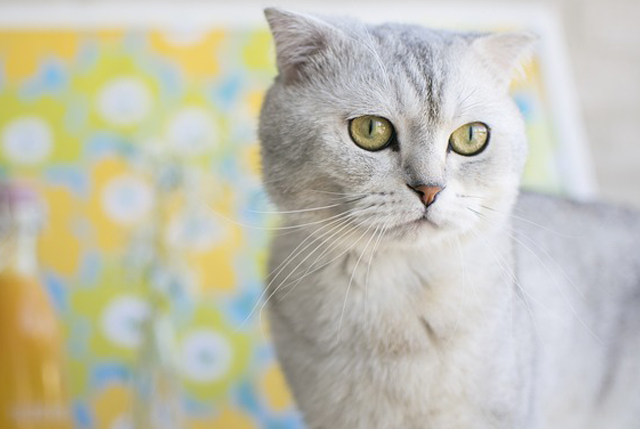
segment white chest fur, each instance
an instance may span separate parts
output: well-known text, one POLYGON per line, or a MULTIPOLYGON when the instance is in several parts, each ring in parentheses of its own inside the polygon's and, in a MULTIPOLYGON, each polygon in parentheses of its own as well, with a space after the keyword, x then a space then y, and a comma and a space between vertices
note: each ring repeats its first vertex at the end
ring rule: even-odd
POLYGON ((270 300, 271 323, 278 353, 297 400, 311 428, 382 428, 511 427, 528 413, 521 406, 526 387, 522 374, 515 370, 522 349, 518 343, 524 341, 519 325, 522 321, 513 311, 514 294, 512 276, 505 270, 510 264, 507 248, 501 252, 480 243, 462 245, 457 242, 437 252, 382 250, 372 256, 358 252, 347 253, 322 269, 309 274, 300 281, 279 289, 270 300))

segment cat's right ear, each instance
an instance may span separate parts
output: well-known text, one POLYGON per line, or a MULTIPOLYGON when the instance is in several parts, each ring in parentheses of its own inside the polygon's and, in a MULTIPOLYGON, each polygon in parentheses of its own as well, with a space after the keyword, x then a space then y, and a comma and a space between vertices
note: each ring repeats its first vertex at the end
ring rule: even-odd
POLYGON ((277 8, 266 8, 264 13, 270 27, 275 42, 277 67, 281 78, 285 84, 295 83, 303 78, 305 65, 328 46, 328 38, 335 36, 337 30, 329 24, 312 16, 292 12, 277 8))
POLYGON ((535 44, 538 38, 530 33, 490 33, 481 35, 475 38, 472 45, 476 50, 486 61, 487 66, 493 71, 494 75, 499 82, 506 87, 512 79, 514 72, 518 69, 531 58, 535 44))

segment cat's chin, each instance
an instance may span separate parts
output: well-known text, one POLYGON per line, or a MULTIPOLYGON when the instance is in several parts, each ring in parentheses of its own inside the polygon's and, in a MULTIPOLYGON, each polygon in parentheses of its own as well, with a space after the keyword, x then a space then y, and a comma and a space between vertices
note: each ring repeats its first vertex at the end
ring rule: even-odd
POLYGON ((388 229, 385 235, 387 241, 395 247, 405 248, 409 249, 438 246, 446 239, 450 238, 452 235, 461 234, 461 231, 449 224, 440 224, 426 215, 411 221, 399 224, 388 229))

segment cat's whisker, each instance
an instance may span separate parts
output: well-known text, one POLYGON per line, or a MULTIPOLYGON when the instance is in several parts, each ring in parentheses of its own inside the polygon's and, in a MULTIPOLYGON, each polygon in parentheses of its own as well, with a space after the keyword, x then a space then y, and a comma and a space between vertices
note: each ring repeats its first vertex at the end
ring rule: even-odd
POLYGON ((306 189, 306 191, 308 191, 326 194, 343 196, 344 198, 357 197, 365 197, 368 195, 366 194, 358 193, 342 192, 330 191, 322 190, 310 189, 306 189))
MULTIPOLYGON (((345 250, 332 259, 320 266, 315 268, 316 265, 326 253, 327 253, 342 245, 345 240, 340 241, 336 240, 333 244, 327 247, 314 261, 307 269, 303 275, 295 281, 297 282, 293 285, 290 290, 285 293, 278 301, 279 302, 283 300, 301 281, 309 275, 321 270, 335 261, 341 257, 355 246, 357 242, 350 246, 345 250)), ((346 234, 340 239, 345 239, 349 236, 346 234)), ((365 223, 360 223, 352 232, 360 226, 365 223)), ((287 285, 283 287, 290 287, 287 285)))
MULTIPOLYGON (((456 235, 456 237, 455 235, 458 252, 460 259, 463 272, 463 282, 464 282, 467 275, 466 264, 462 250, 462 244, 460 238, 460 236, 456 235)), ((477 299, 479 299, 476 288, 472 288, 472 290, 477 299)))
MULTIPOLYGON (((326 264, 321 266, 316 269, 313 269, 318 261, 322 259, 323 256, 334 249, 338 247, 348 238, 350 233, 354 232, 358 226, 355 226, 352 230, 347 233, 345 233, 342 237, 338 238, 331 244, 326 247, 307 268, 303 275, 296 279, 294 283, 286 284, 288 285, 281 284, 282 289, 287 288, 292 284, 294 285, 282 296, 278 300, 278 302, 281 302, 301 281, 309 275, 323 268, 335 260, 334 258, 326 264)), ((319 245, 321 246, 330 240, 328 239, 319 245)))
POLYGON ((309 192, 313 192, 324 195, 321 197, 328 200, 332 203, 336 203, 351 199, 361 198, 363 199, 371 196, 371 194, 369 193, 338 192, 321 190, 307 189, 305 190, 309 192))
MULTIPOLYGON (((586 298, 581 290, 576 286, 574 282, 566 272, 554 259, 544 248, 528 237, 524 234, 520 233, 523 239, 525 239, 545 255, 551 263, 560 273, 569 284, 580 297, 582 300, 586 300, 586 298)), ((577 237, 572 237, 556 232, 536 223, 512 214, 511 216, 515 218, 532 224, 559 236, 567 238, 575 238, 577 237)), ((516 231, 509 226, 509 230, 515 235, 516 231)), ((482 206, 483 207, 490 210, 495 211, 488 207, 482 206)), ((551 272, 547 269, 546 269, 549 273, 551 272)))
MULTIPOLYGON (((459 255, 461 259, 461 263, 463 268, 462 295, 456 314, 456 321, 453 330, 444 345, 444 349, 448 348, 450 343, 457 332, 459 324, 460 317, 464 306, 466 302, 466 287, 467 289, 466 280, 464 260, 460 247, 458 247, 459 255)), ((459 245, 459 238, 458 243, 459 245)))
MULTIPOLYGON (((292 286, 278 302, 285 298, 289 293, 293 291, 306 275, 306 274, 297 280, 295 284, 289 283, 288 285, 286 282, 290 276, 294 274, 297 270, 304 262, 310 256, 325 243, 329 241, 332 237, 330 237, 319 245, 299 264, 292 270, 289 274, 277 287, 262 305, 259 315, 260 327, 264 337, 264 332, 262 326, 262 313, 269 299, 275 295, 280 290, 292 286)), ((352 249, 365 236, 368 231, 368 229, 349 247, 335 258, 328 262, 325 266, 328 265, 352 249)), ((344 234, 340 239, 346 241, 347 237, 358 229, 363 223, 358 224, 360 225, 356 225, 344 234)), ((317 271, 318 269, 311 271, 313 272, 317 271)))
MULTIPOLYGON (((576 286, 572 279, 568 276, 566 272, 554 259, 545 249, 529 238, 525 234, 521 234, 524 239, 525 239, 533 245, 544 254, 553 265, 559 270, 561 274, 567 281, 581 298, 581 299, 585 300, 586 299, 584 295, 580 289, 576 286)), ((576 238, 559 233, 547 228, 544 226, 528 220, 524 218, 511 214, 511 217, 530 223, 535 226, 537 226, 551 233, 567 238, 576 238)), ((486 209, 497 213, 501 212, 486 206, 482 205, 480 206, 486 209)), ((513 228, 509 227, 510 231, 511 231, 515 234, 516 232, 513 228)))
POLYGON ((466 207, 468 210, 474 213, 481 218, 488 221, 489 220, 488 217, 484 216, 483 214, 476 210, 469 207, 466 207))
MULTIPOLYGON (((524 288, 519 281, 514 271, 509 268, 509 262, 504 259, 494 248, 489 241, 483 238, 479 232, 475 232, 476 236, 482 240, 489 250, 492 257, 500 269, 500 274, 504 281, 512 283, 515 287, 513 293, 518 300, 523 304, 527 312, 536 337, 540 337, 540 330, 538 320, 535 315, 530 301, 537 305, 541 308, 549 312, 549 309, 542 303, 530 295, 524 288)), ((510 338, 513 339, 513 326, 514 306, 510 304, 510 338)), ((553 312, 552 314, 557 317, 553 312)))
MULTIPOLYGON (((362 209, 367 211, 375 208, 375 204, 371 204, 366 207, 362 208, 358 207, 354 207, 344 210, 339 213, 318 221, 314 221, 309 223, 298 224, 292 225, 287 225, 287 227, 292 226, 289 228, 285 228, 284 231, 275 231, 273 235, 284 236, 290 234, 294 234, 299 232, 304 229, 309 229, 310 226, 321 225, 324 223, 347 216, 354 216, 363 213, 362 209)), ((315 234, 315 231, 311 231, 311 235, 315 234)))
MULTIPOLYGON (((270 299, 285 285, 287 281, 297 270, 301 266, 325 243, 343 230, 344 229, 340 229, 336 232, 335 232, 319 245, 317 246, 303 258, 268 296, 265 300, 261 307, 259 314, 260 325, 262 331, 262 313, 264 308, 270 299)), ((270 290, 271 286, 276 280, 289 263, 287 263, 271 280, 265 287, 266 291, 270 290)), ((297 256, 301 255, 304 250, 318 240, 315 240, 310 243, 303 249, 299 251, 297 256)), ((357 229, 356 225, 349 233, 353 232, 357 229)), ((348 222, 344 225, 345 229, 349 225, 348 222)), ((295 258, 293 258, 288 262, 290 263, 295 258)))
MULTIPOLYGON (((287 267, 290 262, 298 256, 308 247, 328 234, 343 226, 348 225, 351 219, 339 219, 331 224, 323 226, 323 228, 330 225, 333 225, 330 230, 317 237, 310 243, 302 249, 298 251, 298 249, 310 238, 314 236, 310 233, 278 266, 267 276, 272 279, 267 286, 264 287, 262 293, 253 306, 249 313, 240 325, 238 329, 244 327, 245 323, 249 320, 266 295, 269 291, 269 287, 282 271, 287 267), (338 226, 333 224, 338 223, 338 226)), ((266 301, 268 301, 268 297, 266 301)))
MULTIPOLYGON (((534 246, 543 253, 554 266, 559 270, 561 274, 567 281, 581 298, 581 299, 586 300, 586 298, 582 292, 577 286, 566 272, 543 247, 542 247, 524 234, 521 233, 522 238, 534 246)), ((512 229, 511 230, 514 234, 517 232, 512 229)))
MULTIPOLYGON (((602 344, 602 340, 593 331, 579 315, 577 311, 566 294, 558 284, 556 279, 553 283, 560 294, 569 307, 570 310, 573 315, 588 332, 591 336, 602 344)), ((526 250, 538 261, 549 275, 554 279, 556 278, 547 265, 531 248, 518 239, 510 228, 505 228, 505 233, 526 250)), ((481 213, 468 207, 467 208, 478 215, 482 219, 487 220, 487 218, 481 213)))
MULTIPOLYGON (((290 258, 296 258, 298 249, 304 245, 308 240, 315 238, 317 233, 326 228, 339 222, 345 223, 344 217, 335 220, 329 223, 324 225, 312 232, 294 248, 294 250, 290 252, 288 256, 273 270, 268 274, 267 279, 276 274, 280 267, 281 267, 288 262, 290 258)), ((307 248, 303 249, 303 251, 307 248)))
POLYGON ((350 31, 348 35, 351 40, 357 43, 372 55, 376 63, 380 69, 385 80, 388 86, 390 84, 390 80, 386 69, 380 57, 372 43, 371 37, 368 31, 364 25, 363 27, 364 31, 368 38, 368 43, 366 43, 358 37, 360 35, 355 31, 350 31))
POLYGON ((467 93, 467 94, 463 99, 459 100, 458 105, 463 106, 464 106, 468 99, 472 97, 478 93, 478 89, 477 88, 473 88, 472 90, 467 93))
MULTIPOLYGON (((353 221, 352 217, 365 211, 372 207, 368 207, 359 211, 353 212, 345 212, 344 216, 327 225, 325 225, 317 230, 316 232, 328 226, 333 226, 327 231, 326 231, 318 237, 316 237, 302 249, 298 250, 302 244, 312 237, 314 237, 313 232, 308 235, 302 243, 298 245, 280 265, 269 274, 271 277, 271 281, 265 286, 261 295, 252 308, 249 314, 241 324, 240 329, 249 320, 257 308, 261 301, 268 292, 271 285, 285 268, 297 257, 309 247, 327 235, 338 229, 338 232, 342 231, 341 227, 346 227, 353 221)), ((268 297, 266 301, 270 300, 268 297)))
MULTIPOLYGON (((508 278, 515 284, 525 297, 535 304, 536 304, 548 312, 559 318, 557 314, 555 314, 541 302, 528 293, 520 283, 514 272, 508 268, 509 264, 495 249, 490 242, 481 236, 480 232, 472 228, 472 233, 483 241, 490 251, 494 260, 502 270, 502 273, 508 275, 508 278)), ((523 300, 522 301, 527 307, 531 316, 535 320, 533 311, 530 305, 527 301, 523 300)))
POLYGON ((480 199, 484 199, 484 197, 472 195, 464 194, 456 194, 457 197, 465 198, 480 199))
POLYGON ((290 229, 292 228, 274 227, 269 227, 250 225, 246 224, 230 218, 222 214, 213 208, 210 204, 206 204, 206 208, 212 213, 218 217, 229 223, 239 226, 243 228, 258 230, 269 231, 276 231, 286 229, 290 229))
POLYGON ((369 259, 367 271, 365 279, 365 297, 364 301, 365 305, 365 314, 366 312, 366 307, 368 300, 368 296, 369 290, 368 286, 369 284, 370 270, 373 258, 384 235, 388 226, 387 220, 391 216, 388 216, 383 220, 383 224, 381 226, 381 231, 375 243, 373 248, 369 259))
POLYGON ((538 331, 537 318, 536 320, 531 304, 526 300, 528 299, 537 304, 547 311, 547 307, 530 295, 527 292, 522 286, 512 270, 509 269, 509 264, 495 249, 488 240, 484 239, 480 233, 473 227, 471 230, 475 237, 482 240, 489 250, 492 257, 500 269, 500 274, 503 279, 508 282, 512 282, 522 294, 522 297, 518 294, 516 295, 524 305, 528 312, 537 335, 538 331))
MULTIPOLYGON (((556 287, 558 286, 555 281, 556 288, 560 293, 565 301, 568 305, 572 313, 589 333, 599 342, 603 345, 603 342, 577 313, 576 309, 564 292, 561 287, 556 287)), ((548 273, 553 277, 553 275, 549 269, 544 263, 541 259, 532 249, 527 246, 513 234, 507 231, 508 234, 517 242, 532 254, 543 266, 548 273)))
POLYGON ((320 220, 299 224, 293 225, 289 225, 274 227, 266 227, 250 225, 237 221, 226 216, 213 209, 210 204, 205 205, 209 211, 219 217, 228 222, 244 228, 259 230, 270 231, 279 231, 296 230, 303 229, 310 226, 322 224, 341 216, 342 216, 349 211, 345 211, 320 220))
MULTIPOLYGON (((304 262, 326 243, 346 229, 352 226, 344 235, 347 236, 358 228, 348 223, 345 223, 335 231, 326 239, 321 242, 298 263, 276 287, 271 290, 271 286, 280 274, 280 272, 273 277, 267 286, 265 286, 265 292, 270 291, 269 295, 261 302, 259 299, 256 305, 260 305, 260 309, 258 315, 259 324, 263 337, 266 337, 263 327, 262 320, 262 315, 265 308, 271 299, 275 297, 277 293, 288 286, 287 281, 304 263, 304 262)), ((302 250, 293 258, 290 260, 292 261, 297 257, 301 255, 304 250, 302 250)), ((315 240, 310 244, 312 244, 319 240, 315 240)))
POLYGON ((544 230, 561 237, 566 238, 573 239, 577 238, 577 237, 564 234, 560 232, 551 229, 545 226, 530 220, 521 216, 516 215, 512 213, 505 213, 491 207, 481 204, 478 206, 496 213, 508 215, 513 218, 538 227, 544 230))
MULTIPOLYGON (((353 270, 346 290, 345 297, 343 304, 337 333, 336 344, 339 344, 341 331, 342 326, 348 298, 351 286, 356 272, 362 258, 375 235, 373 233, 367 242, 356 263, 353 270)), ((363 236, 367 234, 369 230, 374 226, 370 225, 363 235, 363 236)))
POLYGON ((367 45, 369 46, 372 53, 381 70, 387 85, 391 84, 387 70, 375 46, 374 47, 373 39, 366 25, 363 28, 365 34, 367 38, 367 45))
POLYGON ((481 100, 470 104, 465 105, 458 113, 457 115, 459 118, 466 117, 466 113, 471 111, 479 107, 485 107, 492 103, 487 103, 486 100, 481 100))
POLYGON ((355 198, 344 202, 318 207, 306 208, 294 210, 284 210, 279 211, 277 210, 271 211, 267 211, 245 210, 251 213, 280 215, 285 214, 293 214, 311 212, 316 211, 320 211, 342 206, 358 201, 366 197, 361 197, 355 198))

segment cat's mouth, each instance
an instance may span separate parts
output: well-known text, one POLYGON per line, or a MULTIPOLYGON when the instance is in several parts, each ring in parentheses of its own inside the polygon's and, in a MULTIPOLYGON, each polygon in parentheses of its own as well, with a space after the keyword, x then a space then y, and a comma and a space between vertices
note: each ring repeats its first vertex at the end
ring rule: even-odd
POLYGON ((420 226, 427 225, 431 227, 437 228, 440 226, 431 219, 429 217, 428 213, 425 212, 421 217, 411 222, 413 224, 420 226))
POLYGON ((424 214, 416 219, 406 222, 401 223, 389 228, 388 232, 396 232, 405 235, 410 233, 414 233, 425 228, 435 229, 439 229, 441 227, 434 220, 429 217, 428 213, 425 212, 424 214))

